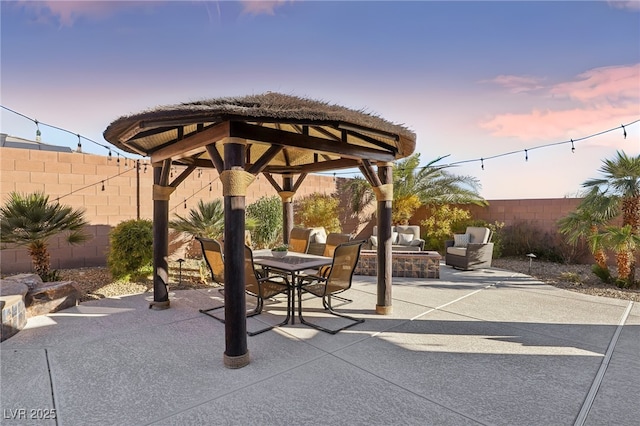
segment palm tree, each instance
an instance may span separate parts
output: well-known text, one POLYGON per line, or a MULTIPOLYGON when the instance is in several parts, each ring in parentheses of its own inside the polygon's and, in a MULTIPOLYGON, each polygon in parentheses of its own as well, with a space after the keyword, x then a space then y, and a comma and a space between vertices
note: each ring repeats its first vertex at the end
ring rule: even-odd
POLYGON ((169 222, 169 227, 177 231, 187 233, 197 237, 202 237, 216 239, 220 237, 224 230, 224 207, 221 200, 217 199, 210 202, 205 202, 199 199, 197 207, 190 210, 188 219, 175 213, 177 219, 169 222))
POLYGON ((589 194, 585 196, 583 201, 577 209, 558 221, 559 228, 559 232, 567 236, 567 239, 570 244, 575 244, 580 240, 584 238, 587 242, 590 250, 595 260, 598 267, 603 271, 608 271, 606 248, 603 244, 603 240, 597 236, 601 227, 604 226, 611 217, 610 206, 606 198, 598 197, 597 188, 594 188, 589 194))
MULTIPOLYGON (((394 192, 393 209, 394 220, 398 219, 402 220, 412 216, 413 212, 421 205, 466 204, 487 205, 486 200, 479 195, 480 184, 475 177, 469 176, 456 175, 446 170, 451 166, 435 164, 446 157, 440 157, 431 161, 424 166, 420 166, 420 153, 416 153, 396 163, 393 170, 393 188, 394 192)), ((352 194, 351 203, 354 213, 358 214, 376 198, 367 181, 361 178, 355 178, 346 186, 352 194)))
MULTIPOLYGON (((598 170, 604 175, 599 178, 589 179, 583 183, 583 187, 591 189, 589 196, 585 198, 581 204, 589 211, 599 211, 601 215, 609 220, 622 214, 622 227, 629 225, 632 235, 640 235, 640 155, 635 157, 629 157, 622 151, 618 151, 615 159, 603 160, 603 166, 598 170)), ((633 282, 635 275, 635 251, 631 257, 629 267, 630 271, 628 276, 629 284, 633 282)), ((624 259, 628 254, 623 251, 617 253, 617 264, 624 263, 624 259)))
POLYGON ((39 192, 23 195, 12 191, 6 204, 0 208, 0 241, 4 244, 14 244, 18 246, 26 246, 31 257, 36 272, 44 281, 48 281, 52 276, 50 270, 50 256, 48 252, 48 240, 55 235, 67 232, 67 242, 71 244, 77 244, 87 240, 89 236, 85 234, 83 229, 87 222, 84 217, 84 210, 80 209, 75 210, 70 207, 62 205, 57 201, 49 202, 49 197, 43 193, 39 192))
POLYGON ((636 251, 640 246, 640 236, 633 233, 631 225, 626 225, 622 227, 614 226, 607 226, 600 235, 608 246, 616 252, 616 260, 618 272, 618 278, 619 286, 623 287, 628 286, 633 286, 632 266, 633 266, 636 251))

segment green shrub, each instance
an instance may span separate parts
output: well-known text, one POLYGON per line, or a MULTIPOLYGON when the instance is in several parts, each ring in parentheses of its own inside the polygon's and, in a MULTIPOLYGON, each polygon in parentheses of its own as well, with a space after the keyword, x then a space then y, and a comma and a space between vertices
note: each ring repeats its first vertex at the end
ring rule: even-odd
POLYGON ((431 207, 428 217, 420 223, 423 228, 423 237, 425 240, 425 249, 436 250, 442 252, 444 248, 445 241, 453 238, 453 233, 463 233, 466 228, 465 224, 471 216, 468 210, 465 210, 458 207, 444 204, 431 207))
POLYGON ((557 233, 551 234, 548 232, 544 232, 538 227, 527 221, 521 221, 502 230, 503 238, 503 251, 505 256, 519 256, 531 253, 535 254, 538 259, 561 263, 565 263, 565 258, 558 246, 560 237, 557 233))
POLYGON ((246 207, 247 222, 252 223, 251 236, 252 242, 256 248, 263 248, 271 246, 282 237, 283 215, 282 200, 277 196, 268 197, 264 196, 246 207))
POLYGON ((310 228, 317 227, 324 227, 327 233, 338 233, 343 232, 339 218, 339 197, 315 193, 301 199, 297 204, 297 223, 299 223, 304 227, 310 228))
POLYGON ((110 233, 110 247, 108 257, 108 266, 114 278, 125 278, 141 271, 142 269, 151 265, 153 258, 153 230, 152 221, 145 219, 131 220, 124 221, 117 225, 110 233))

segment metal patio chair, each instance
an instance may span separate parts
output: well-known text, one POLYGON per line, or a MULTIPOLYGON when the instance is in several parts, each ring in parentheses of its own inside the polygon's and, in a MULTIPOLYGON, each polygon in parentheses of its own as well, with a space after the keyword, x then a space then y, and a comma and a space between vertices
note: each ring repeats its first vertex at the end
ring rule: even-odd
MULTIPOLYGON (((286 319, 282 322, 259 330, 254 332, 246 332, 250 337, 270 330, 275 327, 287 324, 290 318, 291 290, 289 282, 287 278, 283 276, 279 276, 263 277, 255 270, 252 249, 245 245, 245 290, 247 294, 257 298, 256 308, 247 312, 247 317, 251 317, 261 313, 264 305, 264 299, 283 293, 287 294, 287 312, 286 319)), ((202 246, 204 258, 211 272, 213 280, 220 284, 224 284, 224 260, 220 243, 214 240, 203 238, 198 238, 202 246)), ((198 311, 223 323, 225 319, 215 316, 212 312, 216 310, 223 309, 224 305, 198 311)))
POLYGON ((299 316, 301 323, 331 334, 335 334, 345 329, 364 322, 364 319, 357 319, 352 317, 335 311, 331 304, 332 297, 351 288, 353 275, 358 261, 361 248, 364 241, 353 241, 338 245, 334 252, 333 261, 329 272, 327 276, 315 275, 309 275, 301 277, 298 286, 299 295, 298 300, 299 316), (347 319, 353 322, 338 329, 332 330, 312 323, 304 319, 302 312, 302 292, 306 292, 322 298, 323 303, 323 307, 333 315, 347 319))

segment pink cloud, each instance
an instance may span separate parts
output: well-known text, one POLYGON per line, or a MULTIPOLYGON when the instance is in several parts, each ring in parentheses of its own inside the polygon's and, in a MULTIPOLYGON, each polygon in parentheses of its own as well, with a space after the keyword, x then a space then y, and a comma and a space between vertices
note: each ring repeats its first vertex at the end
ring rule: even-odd
POLYGON ((259 1, 243 0, 241 1, 243 8, 243 13, 254 15, 258 15, 262 14, 273 15, 275 14, 275 9, 279 7, 283 6, 289 1, 285 0, 265 0, 259 1))
POLYGON ((640 100, 640 63, 629 66, 620 66, 596 68, 583 73, 579 75, 576 81, 567 82, 556 85, 549 90, 549 93, 554 96, 568 97, 585 103, 592 102, 596 102, 625 100, 638 103, 640 100))
POLYGON ((622 9, 626 9, 634 11, 636 11, 640 10, 640 1, 636 0, 611 0, 607 2, 611 6, 615 8, 622 9))
POLYGON ((116 1, 33 1, 23 0, 19 3, 34 13, 39 22, 49 22, 53 21, 58 22, 61 27, 71 27, 77 19, 84 17, 94 19, 105 19, 126 8, 146 6, 159 2, 151 1, 138 2, 116 1))
POLYGON ((518 93, 527 92, 542 88, 544 87, 540 83, 541 79, 531 76, 502 75, 500 75, 491 80, 486 80, 481 82, 488 82, 497 84, 508 89, 512 93, 518 93))
MULTIPOLYGON (((479 123, 480 127, 488 131, 494 137, 513 137, 523 140, 547 140, 562 137, 578 137, 633 121, 640 117, 640 64, 626 66, 617 66, 597 68, 585 72, 579 75, 572 81, 563 82, 545 89, 544 93, 557 98, 567 98, 575 102, 574 108, 559 110, 534 108, 530 113, 505 113, 496 115, 479 123)), ((540 99, 540 103, 548 103, 548 99, 540 99)))

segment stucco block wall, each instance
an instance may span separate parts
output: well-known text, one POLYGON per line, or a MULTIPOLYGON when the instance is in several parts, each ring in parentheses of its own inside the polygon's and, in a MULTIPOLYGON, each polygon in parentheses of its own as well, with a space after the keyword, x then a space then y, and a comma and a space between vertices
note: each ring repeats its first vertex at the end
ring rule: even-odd
MULTIPOLYGON (((153 180, 153 167, 142 163, 137 174, 134 161, 122 159, 117 163, 117 158, 83 153, 65 153, 1 147, 0 152, 0 196, 3 204, 11 191, 26 193, 42 191, 53 200, 59 197, 62 204, 85 209, 85 215, 90 225, 86 231, 93 237, 83 245, 71 246, 59 238, 50 239, 50 251, 52 268, 57 269, 105 265, 108 248, 108 236, 111 229, 122 221, 137 218, 139 209, 140 218, 152 219, 153 210, 152 192, 153 180)), ((170 219, 176 214, 184 215, 201 200, 222 199, 222 185, 215 169, 203 169, 195 171, 182 182, 171 196, 169 211, 170 219)), ((32 271, 31 260, 24 248, 0 250, 0 270, 3 274, 32 271)), ((316 192, 328 194, 335 192, 336 184, 331 176, 308 175, 297 193, 296 198, 316 192)), ((246 203, 250 204, 263 196, 278 195, 265 177, 261 176, 248 187, 246 203)), ((185 168, 177 167, 172 170, 172 178, 176 178, 185 168)))

